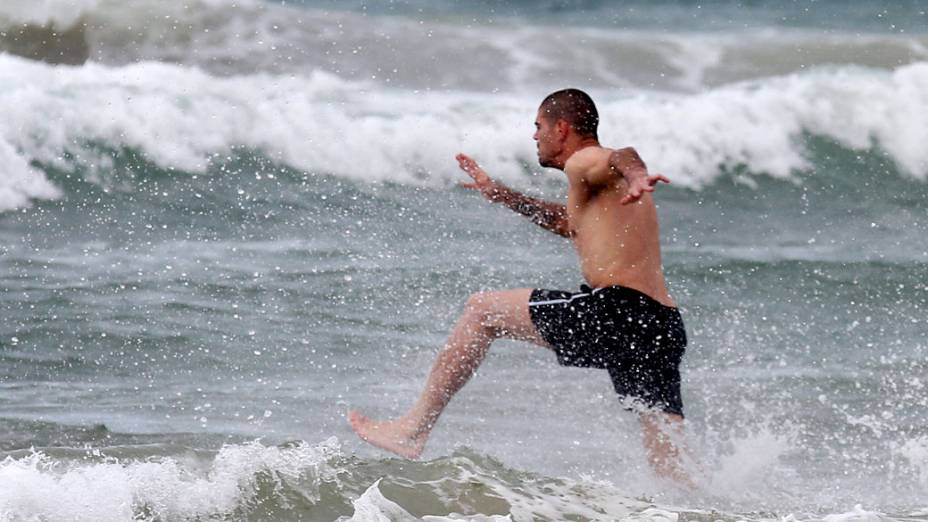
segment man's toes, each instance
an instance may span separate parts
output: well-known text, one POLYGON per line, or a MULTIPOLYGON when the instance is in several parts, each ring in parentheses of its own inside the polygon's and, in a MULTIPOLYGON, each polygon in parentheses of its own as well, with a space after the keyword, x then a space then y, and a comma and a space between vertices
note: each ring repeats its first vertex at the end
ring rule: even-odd
POLYGON ((358 411, 354 410, 348 411, 348 419, 353 428, 357 429, 361 427, 366 422, 367 418, 358 411))

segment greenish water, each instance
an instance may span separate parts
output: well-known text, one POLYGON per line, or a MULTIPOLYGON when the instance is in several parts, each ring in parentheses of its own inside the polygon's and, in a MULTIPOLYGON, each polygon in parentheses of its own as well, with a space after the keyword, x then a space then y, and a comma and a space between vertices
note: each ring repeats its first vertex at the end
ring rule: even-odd
POLYGON ((928 285, 928 152, 928 71, 919 4, 855 4, 847 18, 838 4, 816 2, 809 20, 798 20, 799 3, 626 4, 650 31, 610 22, 609 3, 561 2, 464 5, 403 3, 375 9, 317 4, 141 2, 132 9, 104 0, 46 13, 2 6, 0 21, 46 22, 83 17, 90 61, 70 67, 0 53, 0 400, 0 520, 559 520, 924 520, 928 511, 928 394, 926 378, 928 285), (468 295, 481 290, 515 287, 576 288, 582 283, 571 245, 461 188, 453 154, 463 149, 508 185, 550 199, 564 199, 563 174, 536 168, 530 126, 539 97, 566 84, 589 88, 601 108, 603 143, 636 146, 655 171, 673 179, 657 193, 665 270, 691 339, 682 369, 687 432, 701 489, 684 491, 650 476, 635 418, 620 407, 605 373, 558 367, 552 355, 520 343, 499 342, 478 374, 443 416, 421 463, 392 459, 356 440, 343 417, 350 406, 387 418, 408 408, 468 295), (490 8, 504 15, 461 21, 490 8), (586 44, 582 60, 567 41, 586 44))

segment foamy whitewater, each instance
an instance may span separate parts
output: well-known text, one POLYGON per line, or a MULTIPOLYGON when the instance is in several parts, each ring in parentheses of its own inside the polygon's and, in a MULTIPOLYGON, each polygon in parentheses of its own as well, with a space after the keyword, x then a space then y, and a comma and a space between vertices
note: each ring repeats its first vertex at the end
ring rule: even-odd
POLYGON ((432 2, 11 0, 0 9, 0 521, 387 520, 883 521, 928 519, 928 235, 928 16, 923 2, 602 2, 432 2), (657 191, 666 275, 691 339, 682 369, 691 472, 701 485, 695 492, 654 478, 643 456, 637 420, 619 405, 605 373, 558 367, 552 355, 523 344, 501 341, 442 418, 421 462, 397 460, 356 440, 343 415, 352 406, 379 417, 396 416, 411 404, 466 298, 475 291, 514 287, 575 288, 582 282, 571 245, 463 188, 453 156, 467 151, 494 176, 519 190, 554 200, 564 199, 564 174, 538 168, 532 136, 535 111, 544 94, 569 85, 586 89, 599 104, 603 144, 636 147, 652 169, 673 179, 657 191))

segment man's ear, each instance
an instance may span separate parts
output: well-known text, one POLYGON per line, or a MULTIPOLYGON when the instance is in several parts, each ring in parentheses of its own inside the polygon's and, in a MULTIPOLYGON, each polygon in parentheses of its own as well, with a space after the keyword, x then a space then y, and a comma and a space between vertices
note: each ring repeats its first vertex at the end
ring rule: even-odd
POLYGON ((570 125, 567 121, 563 119, 558 119, 555 125, 560 141, 565 141, 569 133, 570 125))

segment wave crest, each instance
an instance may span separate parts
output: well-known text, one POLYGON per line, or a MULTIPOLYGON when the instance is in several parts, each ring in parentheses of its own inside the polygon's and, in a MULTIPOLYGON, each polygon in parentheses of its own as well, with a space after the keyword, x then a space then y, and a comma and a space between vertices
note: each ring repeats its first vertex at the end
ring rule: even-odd
MULTIPOLYGON (((306 76, 255 75, 219 78, 195 69, 155 62, 116 68, 90 63, 80 67, 56 67, 0 55, 0 104, 7 109, 0 127, 0 169, 13 174, 0 180, 0 210, 21 207, 30 199, 51 199, 59 194, 35 164, 73 172, 106 172, 113 164, 113 150, 135 148, 160 168, 196 173, 204 172, 211 162, 240 146, 262 152, 270 159, 300 171, 326 173, 361 182, 450 183, 460 179, 452 158, 459 150, 473 154, 492 174, 514 182, 536 167, 532 123, 539 96, 448 91, 430 92, 385 89, 371 83, 351 82, 317 70, 306 76)), ((788 179, 795 171, 814 171, 804 133, 822 136, 854 151, 880 147, 903 173, 923 181, 928 175, 928 120, 922 117, 928 110, 928 63, 920 63, 889 71, 860 68, 834 68, 728 86, 698 94, 593 92, 600 105, 604 145, 637 147, 653 169, 688 187, 704 186, 733 168, 788 179)))
POLYGON ((207 463, 191 455, 153 457, 143 460, 106 457, 98 450, 88 450, 88 455, 73 462, 37 452, 19 459, 9 457, 0 464, 0 520, 83 520, 99 522, 141 520, 182 520, 231 516, 255 503, 263 488, 280 489, 286 484, 298 484, 303 496, 317 497, 320 482, 334 480, 327 462, 340 453, 334 438, 315 446, 303 443, 286 446, 265 446, 257 442, 225 446, 207 463))

